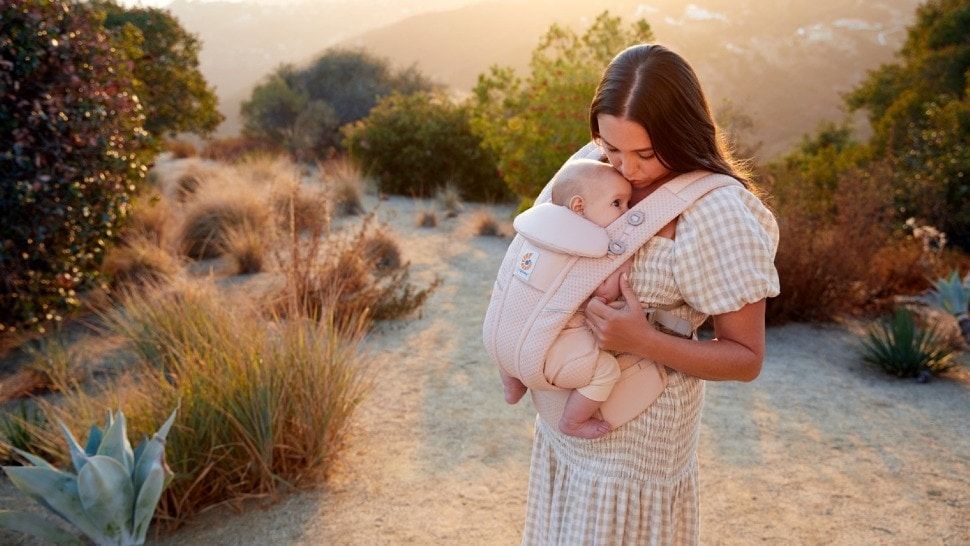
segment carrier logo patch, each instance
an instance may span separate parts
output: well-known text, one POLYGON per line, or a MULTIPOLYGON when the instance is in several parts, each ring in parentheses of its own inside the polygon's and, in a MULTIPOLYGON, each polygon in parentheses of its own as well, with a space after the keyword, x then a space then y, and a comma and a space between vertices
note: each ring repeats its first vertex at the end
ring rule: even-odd
POLYGON ((518 262, 514 272, 516 276, 523 280, 529 280, 539 258, 539 252, 533 249, 528 249, 519 256, 518 262))

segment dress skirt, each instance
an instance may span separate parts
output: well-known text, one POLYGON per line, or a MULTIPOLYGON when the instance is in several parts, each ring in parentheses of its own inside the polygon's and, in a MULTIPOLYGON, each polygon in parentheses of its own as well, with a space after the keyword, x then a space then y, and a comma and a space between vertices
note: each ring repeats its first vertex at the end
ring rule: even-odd
POLYGON ((697 447, 704 381, 668 368, 668 387, 655 403, 638 417, 601 438, 589 440, 564 435, 537 416, 531 463, 526 520, 522 545, 696 545, 699 536, 697 447))

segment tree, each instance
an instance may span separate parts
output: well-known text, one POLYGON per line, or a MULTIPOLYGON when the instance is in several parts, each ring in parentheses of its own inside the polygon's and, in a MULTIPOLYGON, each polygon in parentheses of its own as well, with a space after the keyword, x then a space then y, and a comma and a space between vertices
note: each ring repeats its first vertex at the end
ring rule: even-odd
POLYGON ((847 96, 850 108, 867 110, 874 132, 871 144, 874 157, 885 157, 892 165, 898 207, 904 216, 918 216, 948 233, 950 241, 970 251, 970 174, 970 103, 968 81, 970 70, 970 0, 932 0, 917 9, 916 23, 908 29, 908 37, 899 54, 899 62, 885 65, 870 73, 866 81, 847 96))
POLYGON ((472 126, 482 137, 484 146, 497 155, 500 174, 511 190, 529 204, 566 158, 590 140, 588 120, 585 116, 603 70, 614 56, 628 46, 652 40, 653 35, 648 24, 641 19, 624 29, 621 18, 601 13, 581 37, 569 29, 554 24, 541 39, 531 58, 529 75, 521 79, 512 69, 494 66, 485 74, 480 75, 474 93, 476 100, 472 126))
POLYGON ((124 51, 103 29, 101 17, 86 4, 62 0, 25 0, 0 3, 0 17, 4 31, 0 36, 0 207, 3 217, 0 234, 0 333, 28 326, 43 330, 43 323, 60 319, 62 312, 78 305, 77 293, 96 282, 105 247, 113 240, 128 208, 129 198, 147 172, 150 136, 141 126, 144 118, 124 51))
POLYGON ((455 104, 443 95, 422 92, 409 95, 394 94, 381 100, 372 110, 367 118, 345 127, 345 145, 353 158, 369 174, 376 176, 382 191, 397 194, 426 196, 447 185, 455 186, 465 199, 488 201, 506 199, 510 196, 497 173, 494 155, 481 147, 481 140, 470 128, 470 112, 468 106, 455 104))
POLYGON ((395 92, 405 94, 434 90, 435 86, 414 67, 394 73, 386 59, 378 58, 362 50, 329 49, 302 70, 289 65, 281 66, 254 89, 252 97, 241 106, 247 135, 271 144, 282 145, 300 157, 320 156, 339 146, 342 139, 338 127, 363 119, 381 98, 395 92))
POLYGON ((181 132, 192 132, 202 135, 210 134, 225 118, 217 111, 217 99, 213 90, 206 82, 199 69, 198 55, 201 44, 196 37, 182 28, 177 19, 166 10, 139 6, 128 8, 118 5, 112 0, 98 0, 92 5, 105 13, 104 27, 123 40, 125 50, 134 64, 135 90, 144 108, 146 130, 156 138, 181 132))
POLYGON ((284 66, 254 89, 250 99, 242 104, 241 109, 244 120, 243 132, 248 136, 270 144, 277 145, 288 143, 292 137, 294 124, 308 103, 308 99, 305 93, 291 87, 285 76, 292 67, 284 66))

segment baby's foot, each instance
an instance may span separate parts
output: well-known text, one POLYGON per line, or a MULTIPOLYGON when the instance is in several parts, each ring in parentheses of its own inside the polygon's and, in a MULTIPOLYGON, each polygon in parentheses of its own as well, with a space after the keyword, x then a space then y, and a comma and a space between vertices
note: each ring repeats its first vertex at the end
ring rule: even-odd
POLYGON ((560 430, 565 434, 581 438, 590 439, 596 439, 601 437, 610 432, 612 426, 607 422, 600 419, 591 418, 581 423, 574 423, 564 420, 560 422, 560 430))
POLYGON ((508 404, 515 404, 524 396, 527 391, 527 387, 518 379, 512 377, 503 378, 503 383, 505 395, 505 399, 508 404))

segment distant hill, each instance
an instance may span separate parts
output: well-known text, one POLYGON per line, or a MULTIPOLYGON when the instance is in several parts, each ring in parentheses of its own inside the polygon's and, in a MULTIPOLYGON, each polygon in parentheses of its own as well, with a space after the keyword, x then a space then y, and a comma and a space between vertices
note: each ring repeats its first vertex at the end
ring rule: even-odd
POLYGON ((235 134, 241 127, 239 112, 240 103, 247 98, 256 82, 284 62, 303 63, 332 44, 365 31, 395 22, 418 13, 459 7, 477 0, 423 0, 419 3, 408 0, 307 0, 274 4, 252 0, 199 2, 187 0, 175 0, 165 8, 178 18, 182 26, 199 37, 203 43, 200 55, 200 67, 207 80, 216 86, 220 110, 227 118, 218 130, 218 134, 235 134))
POLYGON ((499 64, 524 69, 540 35, 554 22, 580 29, 605 8, 629 21, 644 17, 651 25, 658 40, 684 55, 695 67, 715 109, 726 99, 753 118, 755 126, 750 140, 762 142, 761 156, 769 157, 789 148, 803 134, 811 131, 823 120, 839 120, 843 116, 841 95, 863 79, 868 70, 890 61, 905 37, 905 28, 913 19, 918 0, 881 0, 846 2, 839 0, 792 0, 772 2, 757 0, 699 0, 696 4, 677 0, 657 0, 650 2, 587 0, 491 0, 448 11, 416 15, 340 42, 345 45, 364 47, 404 67, 415 62, 423 72, 457 89, 468 90, 488 65, 499 64))

